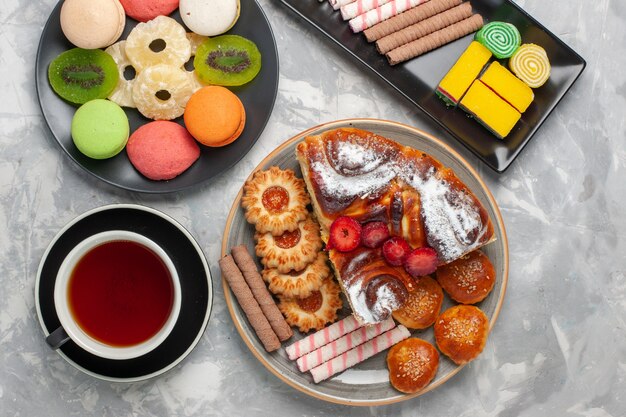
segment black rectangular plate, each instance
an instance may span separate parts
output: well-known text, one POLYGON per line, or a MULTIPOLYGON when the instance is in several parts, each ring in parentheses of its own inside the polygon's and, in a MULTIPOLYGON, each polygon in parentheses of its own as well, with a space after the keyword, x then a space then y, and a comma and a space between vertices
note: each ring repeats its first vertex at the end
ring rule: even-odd
POLYGON ((481 14, 486 21, 505 21, 514 24, 520 31, 523 43, 534 43, 543 47, 547 52, 552 68, 550 79, 541 87, 534 90, 535 99, 508 136, 501 141, 458 108, 448 108, 434 93, 439 82, 473 39, 472 34, 419 57, 391 67, 384 56, 377 53, 374 43, 368 43, 363 34, 354 34, 347 23, 341 19, 339 11, 334 11, 327 1, 321 3, 316 0, 280 0, 303 19, 311 24, 348 52, 352 57, 374 72, 434 120, 497 172, 503 172, 514 160, 584 70, 586 63, 583 58, 523 10, 509 0, 471 0, 474 11, 481 14))

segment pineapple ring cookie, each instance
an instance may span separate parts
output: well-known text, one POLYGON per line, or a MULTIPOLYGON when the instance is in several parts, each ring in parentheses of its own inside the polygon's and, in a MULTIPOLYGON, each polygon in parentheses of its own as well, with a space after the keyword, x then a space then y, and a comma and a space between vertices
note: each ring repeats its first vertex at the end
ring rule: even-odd
POLYGON ((186 33, 184 27, 175 20, 166 16, 159 16, 154 19, 144 23, 137 24, 127 37, 126 42, 125 51, 128 58, 133 65, 136 71, 140 72, 146 68, 155 65, 165 63, 177 67, 181 67, 191 58, 191 45, 186 33))

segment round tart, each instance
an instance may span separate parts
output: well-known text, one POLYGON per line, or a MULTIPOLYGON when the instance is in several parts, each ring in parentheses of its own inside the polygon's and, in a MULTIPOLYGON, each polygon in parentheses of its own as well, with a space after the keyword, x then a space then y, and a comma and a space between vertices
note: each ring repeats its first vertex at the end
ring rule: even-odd
POLYGON ((439 354, 433 345, 419 338, 408 338, 393 346, 389 351, 387 357, 387 364, 389 371, 390 382, 394 388, 401 392, 409 394, 417 392, 427 386, 437 373, 439 362, 439 354))
POLYGON ((328 323, 334 322, 337 318, 337 312, 343 305, 340 295, 341 290, 338 284, 332 278, 327 278, 323 282, 319 290, 312 292, 307 298, 292 298, 280 296, 278 306, 290 326, 296 326, 303 333, 312 330, 320 330, 328 323))
POLYGON ((395 320, 404 325, 405 327, 415 329, 424 329, 434 324, 440 311, 443 300, 443 292, 441 286, 434 279, 429 276, 422 276, 419 280, 408 293, 408 298, 400 309, 396 310, 392 313, 395 320))
POLYGON ((440 315, 434 326, 435 341, 440 351, 447 356, 454 362, 459 365, 466 363, 476 358, 482 351, 486 343, 489 330, 489 321, 485 314, 478 308, 474 306, 464 305, 458 305, 450 308, 440 315))
POLYGON ((275 236, 281 235, 286 231, 295 231, 298 227, 298 223, 306 218, 308 214, 306 206, 310 201, 305 189, 304 181, 296 177, 292 170, 283 170, 275 166, 267 170, 256 172, 253 176, 244 186, 244 194, 241 201, 245 212, 246 220, 254 225, 258 233, 270 233, 275 236))
POLYGON ((290 271, 286 273, 282 273, 275 269, 264 269, 262 273, 263 278, 268 284, 268 288, 272 293, 292 298, 303 298, 308 296, 314 291, 319 290, 324 279, 330 275, 330 270, 327 264, 327 257, 325 253, 319 252, 315 260, 299 271, 290 271))
POLYGON ((454 300, 463 304, 472 304, 480 302, 490 293, 494 286, 495 282, 495 269, 487 256, 481 250, 476 250, 448 264, 439 267, 436 272, 437 280, 449 296, 454 300))
POLYGON ((310 218, 297 224, 297 228, 292 231, 287 231, 278 236, 274 236, 270 233, 258 233, 254 236, 257 241, 256 248, 256 252, 257 256, 261 257, 261 263, 267 268, 274 268, 283 273, 288 273, 293 270, 299 271, 315 260, 322 246, 322 243, 319 232, 319 225, 310 218))

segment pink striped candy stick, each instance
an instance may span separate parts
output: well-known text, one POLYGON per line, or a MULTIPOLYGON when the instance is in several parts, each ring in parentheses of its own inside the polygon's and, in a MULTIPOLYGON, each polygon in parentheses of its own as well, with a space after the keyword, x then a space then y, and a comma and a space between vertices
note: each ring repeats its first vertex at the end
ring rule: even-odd
POLYGON ((353 32, 358 33, 370 27, 387 19, 403 12, 427 0, 393 0, 375 9, 366 12, 357 16, 349 21, 349 24, 353 32))
POLYGON ((406 327, 399 325, 399 326, 378 336, 373 339, 350 350, 310 370, 313 377, 314 382, 318 383, 363 361, 405 339, 409 337, 410 333, 406 327))
POLYGON ((378 8, 382 5, 387 3, 392 0, 357 0, 353 2, 343 6, 340 9, 341 15, 344 20, 349 20, 370 10, 378 8))
POLYGON ((336 10, 340 9, 343 6, 350 3, 354 2, 356 0, 329 0, 329 2, 335 11, 336 10))
POLYGON ((341 337, 342 336, 355 330, 361 326, 354 316, 351 315, 319 331, 299 340, 292 344, 286 347, 286 351, 289 358, 293 360, 308 353, 341 337))
POLYGON ((297 364, 300 371, 305 372, 375 337, 395 327, 395 321, 391 317, 383 322, 368 326, 364 326, 312 352, 297 359, 297 364))

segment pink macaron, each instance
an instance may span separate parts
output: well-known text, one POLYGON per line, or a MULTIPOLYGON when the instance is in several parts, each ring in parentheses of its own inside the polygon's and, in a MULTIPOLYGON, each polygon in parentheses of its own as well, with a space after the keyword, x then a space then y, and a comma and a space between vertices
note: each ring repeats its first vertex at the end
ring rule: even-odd
POLYGON ((127 15, 134 19, 142 22, 146 22, 153 19, 158 16, 163 15, 167 16, 179 7, 179 0, 120 0, 121 3, 127 15))
POLYGON ((169 180, 179 175, 189 168, 199 157, 200 149, 197 143, 184 127, 174 122, 168 121, 153 121, 138 128, 129 138, 126 148, 129 159, 135 168, 145 176, 153 180, 169 180))

